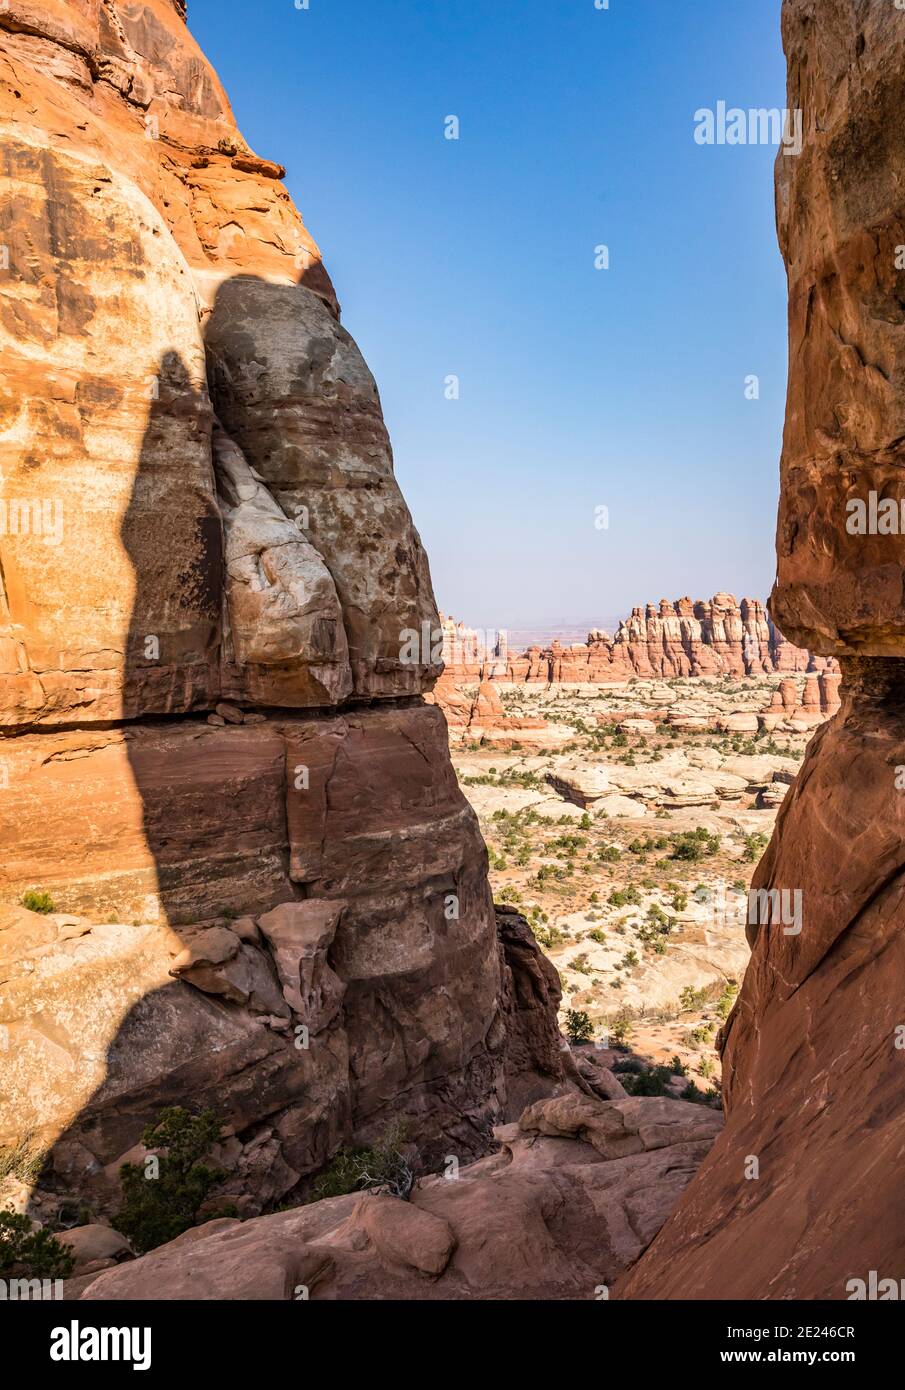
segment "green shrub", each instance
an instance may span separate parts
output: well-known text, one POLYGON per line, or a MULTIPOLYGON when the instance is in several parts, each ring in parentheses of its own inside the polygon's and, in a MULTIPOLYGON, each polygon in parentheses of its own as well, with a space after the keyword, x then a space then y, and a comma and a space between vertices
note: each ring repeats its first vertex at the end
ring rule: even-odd
POLYGON ((664 1065, 659 1065, 653 1068, 644 1068, 635 1075, 630 1074, 620 1077, 623 1086, 627 1093, 634 1096, 660 1096, 670 1094, 669 1083, 672 1076, 671 1068, 664 1065))
POLYGON ((220 1126, 211 1109, 194 1115, 183 1107, 170 1107, 162 1111, 156 1122, 146 1127, 141 1136, 142 1144, 157 1155, 159 1169, 157 1177, 148 1176, 144 1165, 123 1164, 120 1170, 124 1201, 112 1224, 129 1240, 137 1251, 144 1253, 174 1239, 194 1225, 200 1208, 223 1174, 201 1162, 220 1138, 220 1126))
POLYGON ((744 835, 743 842, 744 846, 743 859, 747 862, 754 862, 760 858, 768 842, 768 837, 762 833, 753 833, 744 835))
POLYGON ((718 1014, 724 1022, 727 1018, 734 1004, 737 993, 737 986, 731 983, 726 986, 717 1002, 716 1007, 718 1014))
POLYGON ((632 885, 624 890, 614 890, 610 895, 608 901, 612 906, 621 907, 628 905, 640 905, 641 901, 641 896, 637 888, 632 885))
POLYGON ((685 986, 680 993, 680 1006, 683 1011, 693 1011, 701 1008, 706 1001, 708 992, 706 988, 696 990, 690 986, 685 986))
POLYGON ((409 1200, 415 1177, 411 1161, 400 1151, 405 1135, 405 1125, 397 1121, 372 1147, 360 1147, 340 1150, 314 1182, 311 1200, 315 1201, 359 1191, 387 1190, 394 1196, 403 1200, 409 1200))
POLYGON ((71 1274, 75 1256, 55 1236, 45 1229, 32 1230, 32 1221, 28 1216, 3 1209, 0 1213, 0 1276, 11 1275, 31 1279, 65 1279, 71 1274))
POLYGON ((22 906, 31 911, 43 914, 49 914, 55 912, 55 905, 53 899, 49 893, 36 890, 28 890, 23 895, 21 901, 22 906))
MULTIPOLYGON (((533 934, 540 945, 550 950, 566 940, 566 936, 557 926, 543 926, 532 920, 530 924, 533 934)), ((543 920, 546 921, 546 914, 543 914, 543 920)))
POLYGON ((702 827, 693 831, 677 833, 670 838, 673 847, 670 857, 674 860, 695 862, 707 856, 718 852, 721 844, 720 837, 712 834, 702 827))

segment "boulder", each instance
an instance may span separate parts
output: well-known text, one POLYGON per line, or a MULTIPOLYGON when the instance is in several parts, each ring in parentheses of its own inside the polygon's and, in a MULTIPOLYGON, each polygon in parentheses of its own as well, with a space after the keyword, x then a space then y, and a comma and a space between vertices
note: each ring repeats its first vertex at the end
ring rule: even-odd
POLYGON ((57 1237, 60 1243, 70 1248, 74 1258, 73 1275, 80 1275, 105 1266, 109 1266, 132 1258, 134 1253, 129 1243, 119 1232, 108 1226, 95 1223, 69 1229, 57 1237))

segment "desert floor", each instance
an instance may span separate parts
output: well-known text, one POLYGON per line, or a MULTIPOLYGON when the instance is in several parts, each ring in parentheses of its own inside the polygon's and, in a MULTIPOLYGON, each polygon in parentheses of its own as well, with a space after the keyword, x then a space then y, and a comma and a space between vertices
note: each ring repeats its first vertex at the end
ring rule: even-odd
POLYGON ((588 1015, 594 1046, 630 1091, 660 1091, 716 1101, 720 1076, 714 1038, 737 993, 749 955, 745 932, 747 893, 753 871, 773 832, 778 806, 801 762, 811 732, 786 728, 756 732, 681 731, 663 721, 662 710, 712 723, 720 715, 764 710, 779 677, 634 680, 622 686, 499 686, 507 717, 548 720, 549 729, 523 733, 492 732, 480 743, 472 732, 451 734, 454 765, 487 839, 494 897, 521 909, 559 973, 563 988, 561 1021, 567 1033, 570 1013, 588 1015), (638 718, 652 711, 650 725, 638 718))

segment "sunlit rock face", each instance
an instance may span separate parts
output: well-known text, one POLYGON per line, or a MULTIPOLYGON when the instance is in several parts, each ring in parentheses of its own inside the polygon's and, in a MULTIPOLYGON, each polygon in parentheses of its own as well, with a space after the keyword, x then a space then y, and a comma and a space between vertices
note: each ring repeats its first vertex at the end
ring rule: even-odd
POLYGON ((807 136, 802 155, 777 160, 777 210, 780 240, 788 268, 790 377, 782 465, 782 493, 777 534, 778 578, 772 600, 772 612, 788 638, 824 654, 900 655, 905 627, 905 607, 901 579, 905 559, 901 475, 905 434, 905 307, 902 296, 905 211, 901 186, 905 40, 901 11, 893 5, 852 6, 843 0, 800 2, 784 5, 783 32, 789 71, 788 107, 802 109, 807 136))
POLYGON ((260 704, 323 707, 357 695, 391 698, 422 693, 440 673, 429 635, 438 625, 426 558, 396 483, 376 385, 349 334, 340 326, 335 296, 317 250, 280 180, 280 167, 251 153, 235 126, 225 95, 171 3, 33 6, 14 3, 0 11, 4 198, 0 336, 5 365, 0 392, 0 463, 4 575, 0 612, 0 722, 5 728, 210 710, 222 694, 260 704), (402 660, 403 632, 429 633, 412 660, 402 660))
MULTIPOLYGON (((103 1184, 163 1104, 213 1103, 236 1134, 235 1191, 254 1208, 279 1199, 350 1137, 378 1133, 400 1111, 423 1146, 472 1156, 486 1148, 493 1123, 506 1116, 513 966, 498 942, 481 835, 451 771, 442 714, 421 701, 441 671, 439 625, 426 557, 397 483, 375 381, 343 326, 331 281, 273 162, 252 152, 237 129, 220 82, 186 29, 185 6, 166 0, 12 0, 0 10, 0 670, 0 1019, 3 1065, 0 1144, 30 1132, 53 1147, 48 1185, 103 1184), (322 902, 331 928, 311 934, 294 909, 322 902), (28 891, 50 895, 53 913, 26 912, 20 901, 28 891), (277 911, 291 926, 268 932, 264 918, 277 911)), ((563 1064, 547 1036, 537 1070, 556 1084, 563 1064)), ((543 1011, 555 1039, 553 991, 543 1011)))
POLYGON ((771 607, 787 636, 841 662, 841 691, 828 675, 804 693, 802 712, 842 704, 812 739, 801 771, 781 807, 773 840, 755 874, 747 931, 753 957, 721 1040, 727 1126, 669 1223, 618 1291, 626 1298, 847 1299, 874 1276, 899 1281, 905 1257, 900 1220, 900 1157, 905 1131, 902 1079, 903 911, 905 907, 905 614, 902 595, 903 541, 895 531, 871 533, 849 524, 851 499, 899 495, 905 410, 902 277, 896 248, 905 243, 905 147, 900 116, 905 84, 905 16, 890 5, 853 6, 840 0, 784 0, 783 33, 789 66, 789 107, 803 109, 804 152, 777 160, 777 205, 781 241, 790 276, 790 376, 778 535, 778 580, 771 607))

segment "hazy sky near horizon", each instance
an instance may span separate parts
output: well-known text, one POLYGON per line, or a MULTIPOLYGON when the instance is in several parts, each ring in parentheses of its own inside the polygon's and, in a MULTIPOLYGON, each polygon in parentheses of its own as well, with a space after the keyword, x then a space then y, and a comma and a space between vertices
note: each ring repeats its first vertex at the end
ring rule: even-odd
POLYGON ((718 0, 611 0, 607 11, 588 0, 308 0, 258 0, 252 17, 244 0, 189 0, 189 25, 226 85, 241 130, 257 153, 287 165, 287 185, 322 250, 351 331, 376 376, 395 451, 397 476, 426 545, 440 608, 478 627, 601 620, 645 601, 726 590, 766 597, 774 575, 774 533, 786 368, 785 277, 774 234, 773 146, 700 146, 694 139, 696 110, 785 106, 779 0, 742 4, 718 0), (460 139, 443 138, 449 115, 460 118, 460 139), (595 268, 595 247, 608 246, 609 269, 595 268), (746 400, 745 381, 758 376, 760 399, 746 400), (460 399, 446 399, 446 380, 459 377, 460 399), (598 507, 608 508, 608 528, 597 528, 598 507))

